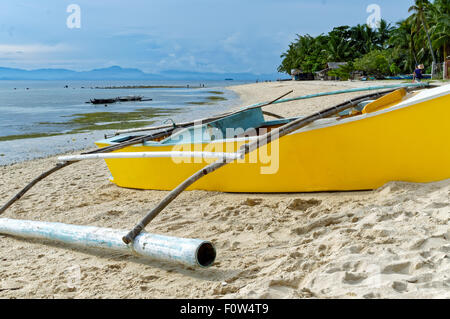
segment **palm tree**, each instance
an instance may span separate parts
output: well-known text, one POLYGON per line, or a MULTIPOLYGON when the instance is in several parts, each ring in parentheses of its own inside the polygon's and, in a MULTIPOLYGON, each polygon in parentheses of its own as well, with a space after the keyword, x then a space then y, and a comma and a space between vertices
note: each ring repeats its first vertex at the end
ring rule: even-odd
POLYGON ((295 44, 291 43, 289 46, 288 50, 280 56, 283 59, 281 64, 278 68, 278 72, 284 72, 288 74, 291 74, 291 70, 295 68, 294 64, 295 62, 293 61, 295 57, 295 44))
POLYGON ((419 18, 417 20, 421 22, 428 40, 428 43, 429 47, 432 57, 433 62, 436 66, 437 60, 436 62, 436 57, 434 52, 427 22, 426 15, 427 8, 428 8, 430 4, 428 0, 415 0, 415 5, 414 5, 409 8, 408 12, 414 12, 414 15, 419 18))
POLYGON ((341 62, 346 62, 351 53, 350 48, 349 50, 350 44, 350 43, 346 41, 347 40, 334 35, 329 37, 327 50, 328 52, 328 58, 330 61, 341 62))
POLYGON ((354 49, 358 56, 355 56, 358 58, 367 53, 367 48, 365 48, 366 43, 365 41, 366 37, 365 32, 366 34, 366 26, 364 25, 359 24, 351 28, 351 45, 353 49, 354 49))
POLYGON ((409 19, 405 19, 405 20, 398 22, 396 28, 394 28, 388 41, 389 46, 393 48, 394 51, 398 52, 399 57, 404 51, 407 58, 406 60, 403 59, 399 61, 399 63, 403 71, 407 72, 416 65, 418 64, 413 33, 413 27, 409 19))
POLYGON ((378 44, 384 49, 388 48, 387 47, 387 42, 389 39, 394 29, 386 20, 382 19, 380 22, 380 26, 377 30, 378 36, 378 44))
MULTIPOLYGON (((366 25, 362 25, 358 24, 357 26, 351 28, 351 46, 355 49, 356 53, 356 58, 364 55, 368 53, 373 50, 382 49, 382 44, 380 40, 381 39, 380 34, 378 30, 374 30, 366 25)), ((384 29, 388 25, 383 25, 384 29)), ((385 31, 383 28, 383 32, 385 31)))
POLYGON ((430 14, 432 22, 432 26, 430 29, 433 47, 440 55, 442 51, 442 60, 446 59, 450 53, 450 0, 436 0, 433 6, 431 6, 430 14))
POLYGON ((335 61, 349 62, 369 56, 368 61, 383 56, 393 70, 398 65, 402 71, 407 72, 419 62, 429 64, 445 59, 450 53, 450 0, 415 0, 413 5, 408 9, 412 14, 406 19, 397 23, 394 27, 384 20, 382 20, 378 29, 371 29, 367 25, 347 26, 336 27, 327 34, 314 37, 307 35, 298 35, 297 40, 290 44, 288 50, 281 56, 282 62, 278 69, 290 74, 291 69, 300 68, 304 72, 313 72, 325 68, 326 62, 335 61))

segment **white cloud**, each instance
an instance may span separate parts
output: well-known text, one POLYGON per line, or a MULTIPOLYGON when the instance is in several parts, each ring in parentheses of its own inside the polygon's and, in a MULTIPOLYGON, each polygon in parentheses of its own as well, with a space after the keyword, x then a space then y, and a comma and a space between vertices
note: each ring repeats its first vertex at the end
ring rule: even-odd
POLYGON ((197 67, 197 62, 195 56, 189 54, 177 57, 175 54, 169 54, 168 56, 160 60, 157 65, 161 69, 176 69, 189 70, 196 69, 197 67))
POLYGON ((20 57, 25 55, 29 56, 39 54, 57 53, 60 52, 70 51, 72 49, 68 46, 63 44, 52 45, 34 44, 0 44, 0 56, 6 56, 17 55, 20 57))
POLYGON ((240 61, 243 65, 247 65, 251 63, 251 59, 249 59, 250 54, 251 55, 249 47, 248 48, 249 43, 248 39, 244 39, 240 32, 236 32, 219 42, 221 45, 225 53, 227 53, 235 59, 240 61))

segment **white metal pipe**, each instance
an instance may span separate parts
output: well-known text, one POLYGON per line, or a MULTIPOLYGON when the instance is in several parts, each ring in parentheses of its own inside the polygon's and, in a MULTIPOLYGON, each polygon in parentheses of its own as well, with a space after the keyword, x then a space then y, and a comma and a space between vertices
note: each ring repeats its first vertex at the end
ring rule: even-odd
POLYGON ((208 152, 188 152, 175 151, 171 152, 131 152, 109 153, 102 153, 92 154, 78 155, 62 156, 58 157, 58 161, 65 162, 86 160, 99 159, 118 159, 141 158, 182 158, 186 157, 191 158, 219 158, 227 160, 235 160, 241 158, 242 155, 239 153, 230 153, 208 152))
POLYGON ((216 256, 216 250, 211 242, 198 239, 189 239, 165 236, 147 233, 142 233, 136 237, 135 241, 127 245, 122 241, 122 237, 127 234, 127 230, 118 230, 107 228, 102 228, 91 226, 82 226, 58 223, 0 218, 0 233, 3 234, 35 239, 44 239, 76 246, 93 248, 106 249, 117 252, 129 253, 161 261, 178 262, 192 266, 208 267, 212 265, 216 256))

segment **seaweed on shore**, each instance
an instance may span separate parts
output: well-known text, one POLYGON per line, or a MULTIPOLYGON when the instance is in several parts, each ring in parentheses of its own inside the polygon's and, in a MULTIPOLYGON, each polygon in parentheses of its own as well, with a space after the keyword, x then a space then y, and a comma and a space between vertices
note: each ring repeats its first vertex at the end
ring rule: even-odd
POLYGON ((227 99, 227 98, 220 96, 208 96, 207 98, 206 96, 206 101, 200 101, 186 102, 186 104, 191 105, 213 105, 217 103, 215 102, 222 101, 226 101, 227 99))
POLYGON ((224 92, 220 91, 209 91, 206 93, 220 95, 224 94, 224 92))
POLYGON ((216 103, 204 101, 194 101, 192 102, 186 102, 186 104, 191 105, 213 105, 216 103))
POLYGON ((138 109, 131 112, 104 112, 82 113, 78 113, 69 116, 73 118, 66 123, 79 124, 86 124, 102 122, 125 121, 131 121, 142 120, 157 117, 166 116, 170 114, 177 113, 180 109, 169 109, 171 110, 160 108, 146 108, 142 109, 138 109))
POLYGON ((67 126, 69 129, 63 132, 39 133, 29 133, 5 136, 0 136, 0 141, 4 141, 20 139, 44 137, 80 133, 88 131, 103 130, 112 130, 134 128, 144 127, 152 124, 155 122, 154 118, 161 117, 180 112, 180 109, 147 108, 133 111, 134 112, 107 112, 85 113, 75 114, 65 117, 72 117, 72 119, 66 122, 40 122, 39 125, 58 126, 67 126))
POLYGON ((160 108, 147 108, 143 109, 139 109, 132 112, 106 112, 84 113, 71 115, 70 117, 75 117, 65 123, 74 126, 79 126, 73 129, 71 133, 92 130, 121 129, 146 126, 154 123, 154 118, 161 117, 180 112, 180 109, 169 109, 171 110, 160 108), (105 124, 97 124, 99 123, 107 123, 105 124))
MULTIPOLYGON (((69 121, 61 122, 40 122, 39 125, 66 127, 68 128, 62 132, 38 133, 28 133, 5 136, 0 136, 0 141, 6 141, 20 139, 45 137, 79 133, 88 131, 103 130, 113 130, 144 127, 152 124, 155 122, 154 118, 168 116, 175 113, 181 112, 181 109, 147 108, 134 110, 130 112, 104 112, 82 113, 73 114, 65 117, 70 117, 69 121)), ((217 91, 209 91, 208 93, 213 95, 206 97, 204 101, 199 101, 185 102, 189 105, 214 105, 218 102, 227 100, 224 96, 219 96, 225 92, 217 91)), ((172 86, 139 86, 139 88, 175 88, 172 86)), ((132 88, 130 87, 109 87, 112 88, 132 88)), ((184 85, 176 88, 185 88, 184 85)))
POLYGON ((207 100, 214 101, 223 101, 227 100, 226 98, 219 96, 211 96, 207 97, 207 100))

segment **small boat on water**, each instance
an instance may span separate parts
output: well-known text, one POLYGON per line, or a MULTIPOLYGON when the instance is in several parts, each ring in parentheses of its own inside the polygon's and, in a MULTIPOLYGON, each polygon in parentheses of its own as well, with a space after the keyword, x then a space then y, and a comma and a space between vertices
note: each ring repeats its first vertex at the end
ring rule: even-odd
POLYGON ((119 96, 119 97, 107 99, 91 99, 89 103, 88 101, 87 103, 98 104, 110 104, 118 102, 124 102, 139 101, 137 102, 146 101, 152 101, 152 99, 146 99, 142 96, 119 96))
POLYGON ((117 97, 118 101, 122 102, 137 101, 141 101, 143 98, 143 96, 124 96, 120 97, 117 97))
MULTIPOLYGON (((267 193, 288 192, 342 191, 375 189, 390 181, 431 182, 450 178, 450 84, 440 87, 407 93, 405 89, 401 88, 376 100, 365 102, 339 116, 316 120, 312 123, 256 150, 195 182, 188 189, 230 192, 262 192, 267 193)), ((176 133, 118 150, 111 154, 125 157, 104 159, 112 175, 111 181, 121 187, 141 189, 171 190, 192 175, 217 159, 211 158, 175 158, 171 157, 145 158, 127 158, 127 152, 186 152, 197 152, 207 154, 233 154, 265 133, 297 120, 300 118, 266 120, 260 107, 249 109, 208 123, 179 129, 176 133)), ((100 147, 112 146, 137 137, 134 135, 113 137, 95 142, 100 147)))
POLYGON ((116 98, 112 98, 110 99, 92 99, 91 98, 90 103, 95 104, 112 104, 118 102, 118 99, 116 98))

